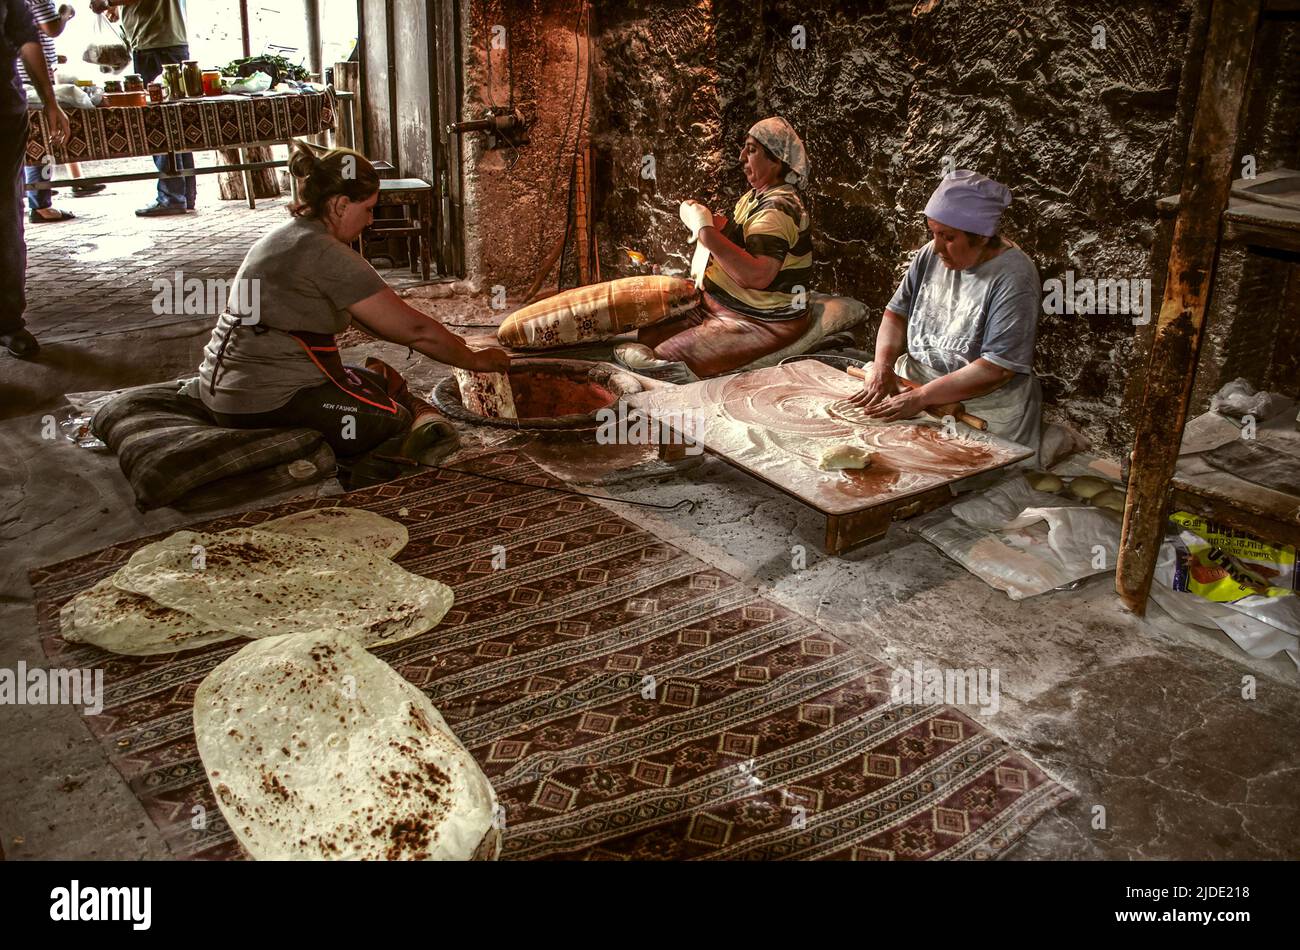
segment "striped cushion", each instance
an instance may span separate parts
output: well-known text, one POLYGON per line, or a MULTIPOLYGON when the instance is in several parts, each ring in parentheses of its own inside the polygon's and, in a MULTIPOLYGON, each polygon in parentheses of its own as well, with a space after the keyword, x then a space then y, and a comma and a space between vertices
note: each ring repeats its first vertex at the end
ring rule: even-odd
POLYGON ((232 429, 215 426, 201 402, 181 395, 175 381, 127 391, 104 405, 91 422, 94 433, 118 455, 121 468, 131 485, 141 511, 166 506, 187 499, 183 507, 214 507, 244 500, 294 484, 310 482, 334 471, 334 455, 319 432, 309 429, 232 429), (312 462, 315 470, 298 479, 288 471, 286 463, 301 459, 312 462))

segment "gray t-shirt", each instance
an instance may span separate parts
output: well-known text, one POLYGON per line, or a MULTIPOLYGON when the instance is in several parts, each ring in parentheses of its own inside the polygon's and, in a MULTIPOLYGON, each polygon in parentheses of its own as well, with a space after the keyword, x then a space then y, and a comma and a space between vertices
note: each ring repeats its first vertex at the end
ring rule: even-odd
POLYGON ((944 374, 953 372, 982 357, 997 366, 1021 374, 1031 374, 1038 316, 1041 310, 1042 290, 1036 266, 1016 245, 973 269, 952 270, 935 254, 932 241, 918 251, 887 309, 907 318, 907 348, 912 358, 944 374))
POLYGON ((332 236, 320 221, 310 218, 294 218, 261 237, 248 252, 231 286, 227 305, 230 312, 221 316, 205 349, 199 372, 199 396, 210 410, 226 413, 258 413, 280 408, 299 390, 319 385, 327 379, 297 340, 285 330, 337 334, 346 329, 352 319, 346 308, 386 288, 384 280, 362 257, 332 236), (230 338, 224 349, 214 393, 211 384, 217 354, 228 333, 230 338), (245 315, 245 324, 235 314, 245 315))

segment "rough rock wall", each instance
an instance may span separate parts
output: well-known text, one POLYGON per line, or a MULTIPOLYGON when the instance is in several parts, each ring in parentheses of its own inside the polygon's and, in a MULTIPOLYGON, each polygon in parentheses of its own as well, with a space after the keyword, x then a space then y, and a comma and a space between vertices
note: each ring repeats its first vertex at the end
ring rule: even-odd
MULTIPOLYGON (((597 20, 605 99, 598 99, 595 135, 613 157, 609 198, 599 210, 608 235, 601 250, 630 245, 667 267, 685 267, 683 232, 675 217, 676 201, 695 194, 726 210, 745 187, 733 156, 750 122, 773 111, 785 115, 804 136, 814 167, 810 196, 814 220, 818 288, 862 299, 876 322, 914 250, 925 240, 920 210, 943 171, 944 156, 1010 184, 1017 196, 1005 220, 1007 233, 1037 262, 1041 277, 1139 278, 1148 276, 1155 212, 1171 150, 1178 148, 1175 115, 1193 1, 1139 0, 1123 5, 1072 0, 1011 0, 1007 2, 779 0, 651 3, 635 0, 597 20), (664 150, 655 188, 634 181, 628 161, 651 147, 664 150), (1097 25, 1105 27, 1105 48, 1094 48, 1097 25), (805 49, 795 48, 796 27, 803 27, 805 49)), ((1120 408, 1136 331, 1127 315, 1042 316, 1036 363, 1050 411, 1073 421, 1102 449, 1119 455, 1131 435, 1120 408)))
POLYGON ((581 0, 465 0, 462 8, 464 73, 463 119, 480 118, 488 106, 508 106, 513 102, 529 124, 527 146, 488 150, 483 134, 464 136, 466 270, 471 282, 486 290, 500 284, 513 299, 526 290, 547 250, 552 248, 563 232, 569 173, 575 141, 586 131, 591 113, 591 100, 584 101, 589 55, 586 42, 575 34, 581 0), (504 45, 493 47, 494 36, 504 40, 504 45))

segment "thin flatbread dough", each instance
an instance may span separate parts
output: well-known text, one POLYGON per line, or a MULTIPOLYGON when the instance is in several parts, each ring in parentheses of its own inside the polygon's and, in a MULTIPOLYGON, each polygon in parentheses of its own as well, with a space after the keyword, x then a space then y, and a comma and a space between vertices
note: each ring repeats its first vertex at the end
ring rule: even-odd
POLYGON ((257 525, 255 530, 269 531, 292 536, 314 538, 356 547, 385 557, 394 558, 406 545, 409 538, 407 529, 400 523, 368 510, 345 507, 328 507, 301 511, 257 525))
POLYGON ((518 419, 508 375, 499 373, 481 373, 455 368, 454 374, 458 384, 462 403, 467 410, 491 418, 518 419))
POLYGON ((438 860, 495 859, 500 847, 496 797, 487 779, 425 694, 345 635, 304 633, 263 639, 248 645, 213 670, 199 686, 193 703, 197 748, 224 818, 244 849, 256 860, 438 860))
POLYGON ((112 575, 68 601, 60 613, 60 635, 69 642, 84 642, 118 654, 143 656, 173 653, 238 638, 239 634, 214 628, 181 611, 164 607, 147 597, 122 590, 115 586, 112 575))
POLYGON ((453 591, 436 581, 407 572, 387 558, 316 539, 285 536, 271 532, 243 529, 213 535, 183 531, 137 550, 114 578, 114 585, 186 613, 211 626, 255 638, 302 632, 340 631, 352 635, 365 646, 402 641, 435 627, 452 605, 453 591))

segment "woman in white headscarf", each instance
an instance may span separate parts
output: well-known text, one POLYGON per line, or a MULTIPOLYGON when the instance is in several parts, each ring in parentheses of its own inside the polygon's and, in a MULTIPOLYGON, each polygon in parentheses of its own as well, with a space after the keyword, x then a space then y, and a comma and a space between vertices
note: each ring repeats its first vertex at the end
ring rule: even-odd
POLYGON ((738 157, 750 189, 736 203, 731 221, 695 201, 683 203, 681 217, 710 258, 700 280, 701 305, 674 320, 641 329, 635 344, 623 344, 614 351, 617 361, 640 373, 679 382, 725 374, 793 343, 808 329, 810 317, 806 304, 812 265, 811 222, 799 191, 807 180, 809 168, 804 144, 786 120, 772 116, 751 127, 738 157))

